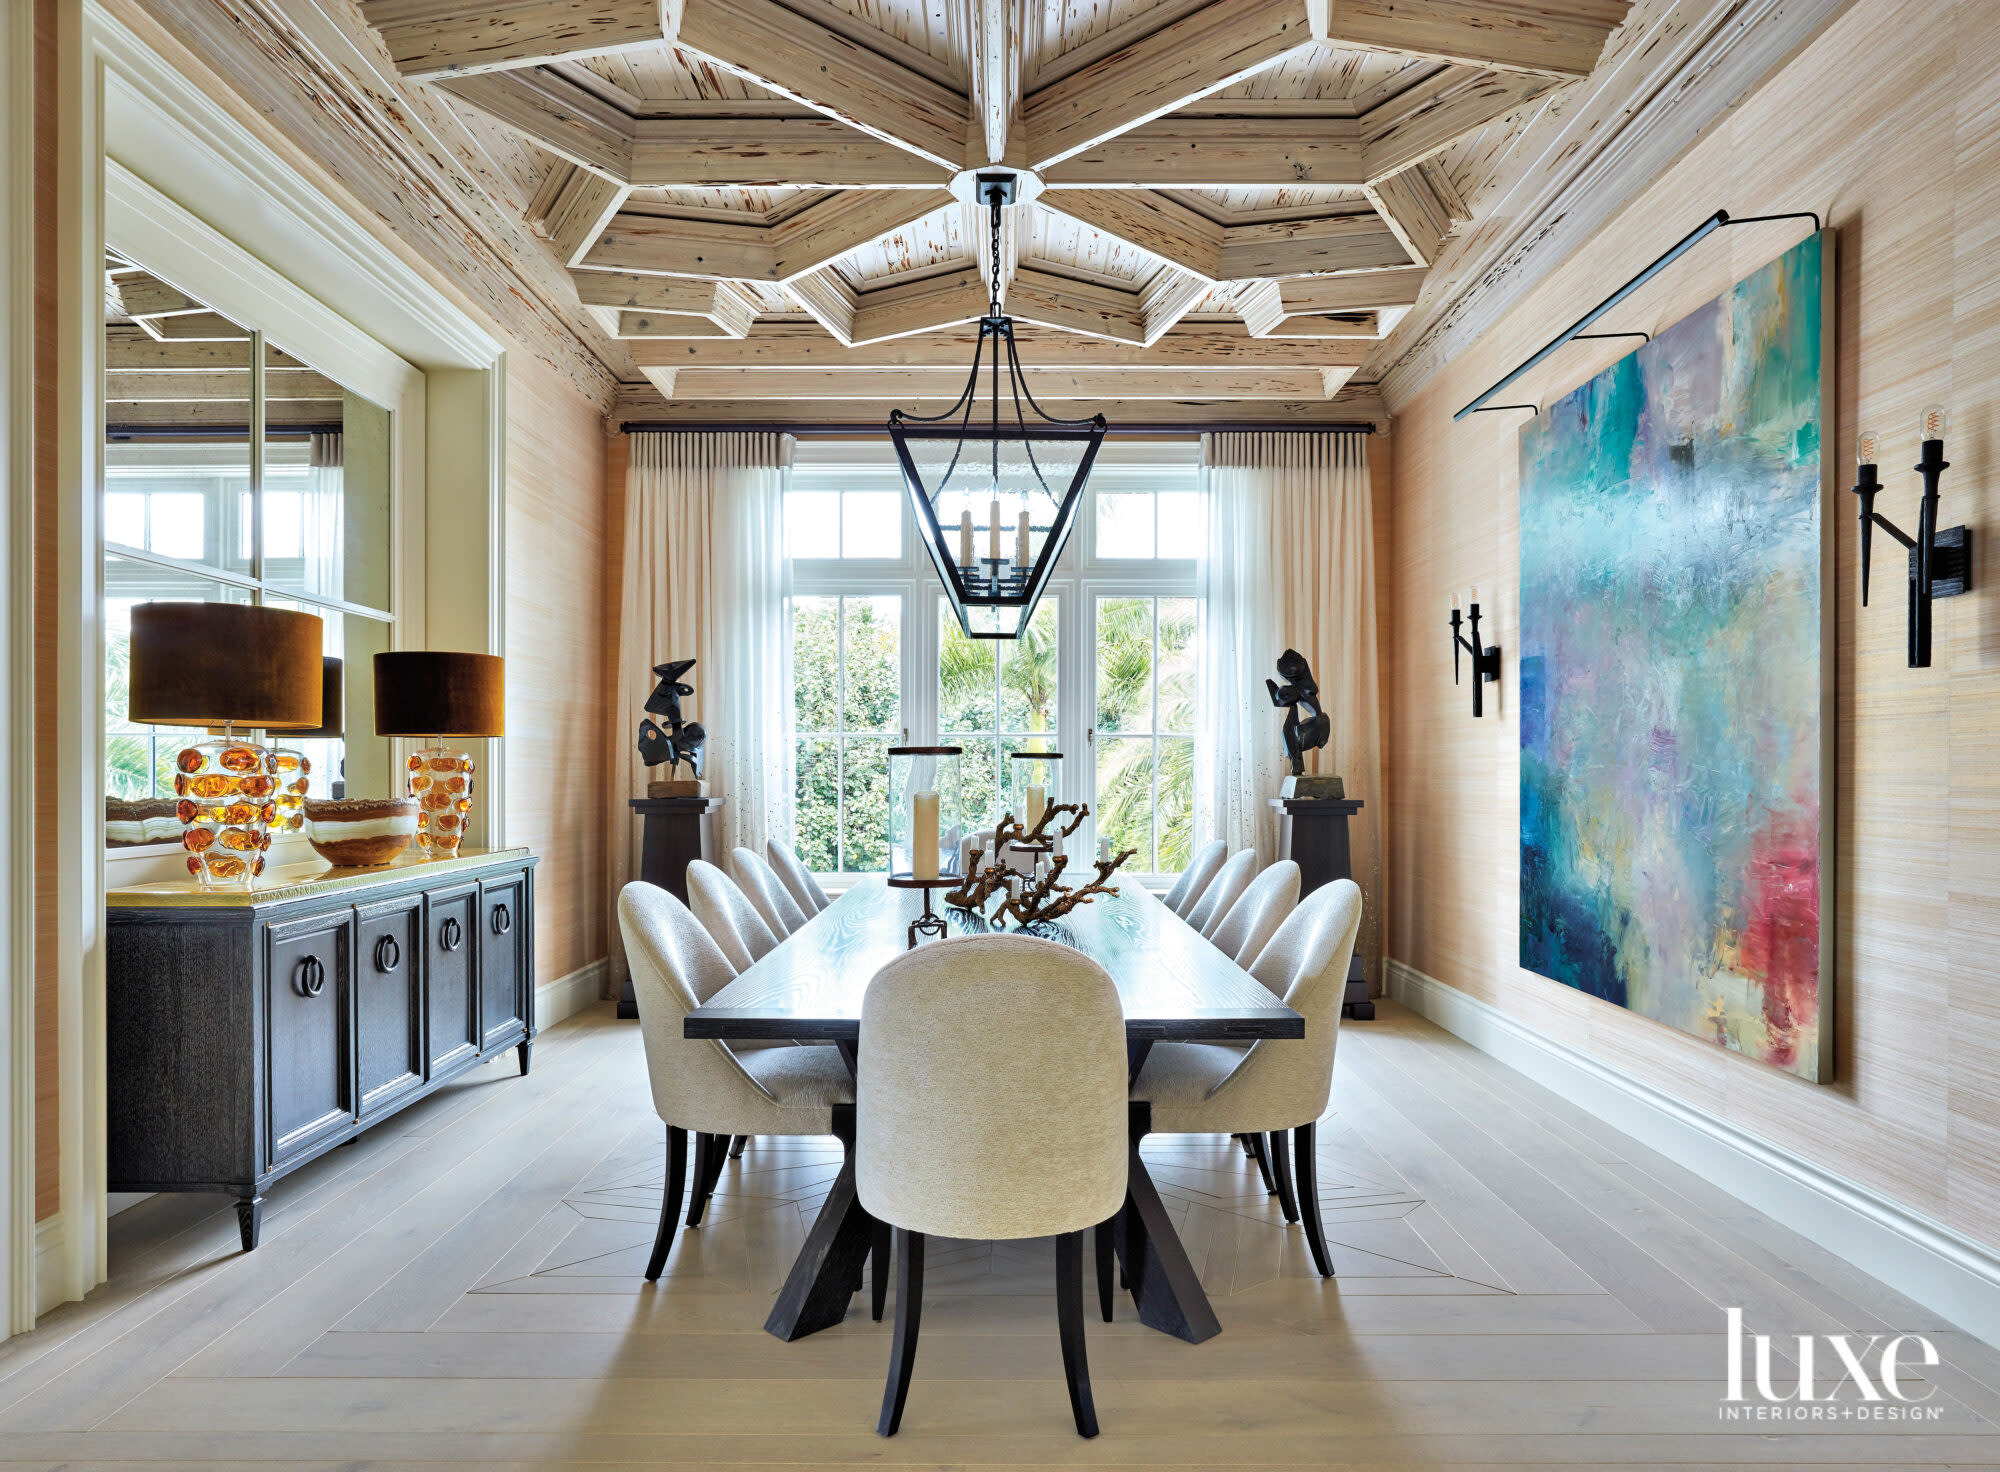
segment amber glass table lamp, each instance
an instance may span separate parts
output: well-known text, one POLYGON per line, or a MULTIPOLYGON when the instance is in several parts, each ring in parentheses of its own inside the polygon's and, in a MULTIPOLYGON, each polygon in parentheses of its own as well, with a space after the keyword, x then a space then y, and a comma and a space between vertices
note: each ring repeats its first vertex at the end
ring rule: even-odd
POLYGON ((447 738, 504 736, 504 661, 501 656, 451 651, 392 651, 374 655, 376 729, 378 736, 427 738, 429 744, 408 757, 409 795, 420 803, 416 842, 427 858, 451 858, 461 845, 472 805, 475 765, 472 753, 448 744, 447 738))
POLYGON ((265 867, 279 784, 275 755, 267 746, 235 735, 237 726, 272 729, 317 727, 321 720, 322 620, 311 614, 260 606, 206 602, 152 602, 131 609, 129 715, 137 723, 220 729, 220 736, 182 749, 175 760, 175 787, 189 872, 206 888, 249 888, 265 867))

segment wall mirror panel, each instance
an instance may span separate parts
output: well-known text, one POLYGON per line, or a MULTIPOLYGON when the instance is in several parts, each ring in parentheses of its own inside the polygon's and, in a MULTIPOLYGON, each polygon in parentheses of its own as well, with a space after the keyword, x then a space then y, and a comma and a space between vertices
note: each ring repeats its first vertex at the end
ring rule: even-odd
POLYGON ((131 608, 155 599, 241 602, 300 609, 322 618, 325 656, 340 663, 326 687, 339 697, 318 731, 305 735, 270 733, 276 743, 301 750, 309 762, 311 796, 386 795, 397 790, 391 741, 373 735, 372 655, 395 645, 393 415, 219 309, 170 284, 129 254, 113 249, 106 256, 104 550, 106 843, 115 851, 178 845, 180 833, 173 794, 173 758, 195 733, 133 723, 126 702, 131 608))

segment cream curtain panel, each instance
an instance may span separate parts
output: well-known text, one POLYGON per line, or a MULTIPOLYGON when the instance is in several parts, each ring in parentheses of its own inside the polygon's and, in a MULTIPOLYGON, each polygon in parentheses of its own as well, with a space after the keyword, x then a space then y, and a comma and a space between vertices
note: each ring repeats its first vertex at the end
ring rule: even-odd
POLYGON ((1352 432, 1253 432, 1204 435, 1208 496, 1207 553, 1200 567, 1203 608, 1195 806, 1195 840, 1223 839, 1233 849, 1253 845, 1265 864, 1277 857, 1278 815, 1269 805, 1288 769, 1281 733, 1283 712, 1272 706, 1265 684, 1287 646, 1301 651, 1312 667, 1332 727, 1328 746, 1307 756, 1307 770, 1342 775, 1347 795, 1367 804, 1351 823, 1354 877, 1364 892, 1363 950, 1371 979, 1379 978, 1383 812, 1373 526, 1366 437, 1352 432))
MULTIPOLYGON (((627 481, 609 865, 611 898, 638 873, 641 831, 626 801, 644 795, 649 774, 634 745, 646 702, 656 682, 651 666, 690 655, 699 661, 687 679, 696 689, 682 711, 707 729, 705 776, 713 796, 723 799, 715 833, 719 856, 740 844, 761 853, 767 836, 790 840, 792 769, 785 705, 788 640, 782 494, 794 440, 777 433, 634 432, 630 437, 627 481)), ((613 970, 622 981, 625 959, 613 924, 613 970)))

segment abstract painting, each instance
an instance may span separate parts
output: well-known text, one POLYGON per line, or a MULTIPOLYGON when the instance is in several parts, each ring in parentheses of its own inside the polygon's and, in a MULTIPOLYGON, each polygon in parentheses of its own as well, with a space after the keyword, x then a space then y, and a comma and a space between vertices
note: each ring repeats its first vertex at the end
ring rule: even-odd
POLYGON ((1829 478, 1831 234, 1819 233, 1775 260, 1547 409, 1521 435, 1520 965, 1535 972, 1812 1081, 1832 1076, 1829 819, 1823 801, 1831 774, 1829 545, 1823 505, 1829 478))

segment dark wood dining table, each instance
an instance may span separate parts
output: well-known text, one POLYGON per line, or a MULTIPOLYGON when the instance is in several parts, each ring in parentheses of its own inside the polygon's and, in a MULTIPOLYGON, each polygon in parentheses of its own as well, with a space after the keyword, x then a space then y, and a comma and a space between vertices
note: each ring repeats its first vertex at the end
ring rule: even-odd
MULTIPOLYGON (((1241 1041, 1303 1038, 1304 1020, 1152 895, 1130 880, 1031 933, 1078 949, 1102 964, 1117 986, 1124 1012, 1131 1073, 1135 1076, 1156 1041, 1241 1041)), ((877 969, 906 950, 909 923, 921 912, 921 892, 889 887, 881 877, 866 877, 685 1018, 684 1031, 689 1038, 790 1040, 833 1043, 855 1069, 864 992, 877 969)), ((1202 1342, 1221 1328, 1141 1156, 1139 1145, 1151 1127, 1149 1106, 1135 1101, 1131 1113, 1127 1200, 1114 1225, 1114 1248, 1142 1322, 1190 1342, 1202 1342)), ((771 1333, 791 1341, 843 1321, 878 1231, 856 1196, 853 1105, 837 1105, 831 1127, 845 1150, 843 1165, 764 1326, 771 1333)), ((983 934, 1002 928, 971 912, 941 906, 950 935, 983 934)))

